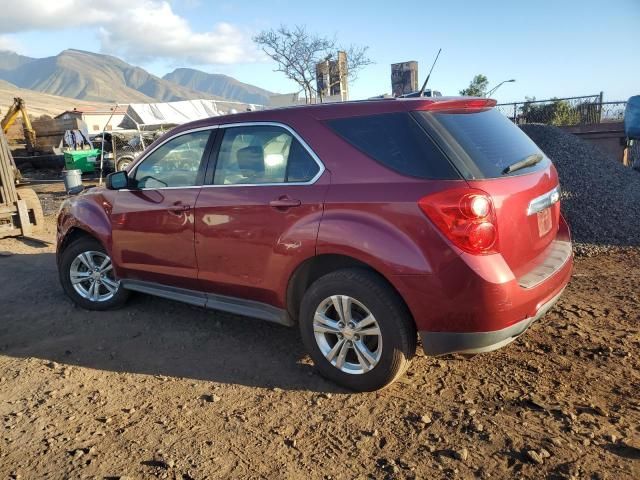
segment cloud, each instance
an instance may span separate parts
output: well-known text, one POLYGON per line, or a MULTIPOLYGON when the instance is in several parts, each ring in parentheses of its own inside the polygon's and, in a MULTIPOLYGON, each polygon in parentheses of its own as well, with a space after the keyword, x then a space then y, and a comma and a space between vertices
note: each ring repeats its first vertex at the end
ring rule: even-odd
POLYGON ((6 35, 0 35, 0 51, 8 51, 19 52, 23 50, 22 45, 11 37, 6 35))
POLYGON ((222 22, 212 25, 209 31, 199 32, 193 31, 187 19, 176 14, 167 0, 105 0, 90 3, 80 0, 19 0, 4 10, 0 18, 0 34, 39 30, 59 30, 86 26, 97 28, 102 52, 118 55, 132 61, 148 61, 159 60, 195 64, 223 64, 248 63, 260 60, 261 56, 253 44, 249 32, 237 26, 222 22))
POLYGON ((107 52, 119 53, 128 58, 142 61, 159 58, 184 60, 190 63, 216 63, 225 64, 256 61, 257 56, 249 36, 239 28, 227 23, 218 23, 208 32, 193 32, 186 20, 173 12, 170 5, 165 2, 144 2, 147 4, 128 9, 127 14, 109 25, 102 28, 100 35, 103 49, 107 52), (157 4, 150 8, 151 4, 157 4))

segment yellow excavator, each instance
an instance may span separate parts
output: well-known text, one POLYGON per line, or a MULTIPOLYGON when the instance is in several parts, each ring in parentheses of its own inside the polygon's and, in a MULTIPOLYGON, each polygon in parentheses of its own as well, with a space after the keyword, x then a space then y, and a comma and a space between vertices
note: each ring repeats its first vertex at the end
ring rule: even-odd
POLYGON ((22 114, 24 136, 26 143, 26 149, 28 153, 34 153, 36 146, 36 133, 32 126, 26 107, 24 100, 22 98, 16 97, 13 103, 4 117, 0 122, 0 126, 6 136, 9 129, 19 115, 22 114))
MULTIPOLYGON (((14 102, 0 122, 0 127, 5 135, 7 134, 9 129, 21 113, 23 121, 23 131, 26 144, 26 149, 29 154, 33 154, 35 152, 36 144, 36 133, 32 126, 26 107, 26 105, 23 99, 15 96, 14 102)), ((16 182, 20 182, 22 177, 13 160, 11 157, 11 167, 13 171, 16 182)))

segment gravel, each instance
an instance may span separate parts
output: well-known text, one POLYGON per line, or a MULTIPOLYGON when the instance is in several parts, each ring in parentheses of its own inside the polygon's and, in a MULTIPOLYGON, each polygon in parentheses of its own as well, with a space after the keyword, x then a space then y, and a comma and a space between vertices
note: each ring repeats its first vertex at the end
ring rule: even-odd
POLYGON ((624 166, 597 147, 572 134, 567 133, 556 127, 538 124, 521 125, 522 130, 537 144, 554 163, 558 171, 563 192, 561 209, 570 226, 574 242, 575 254, 589 256, 624 247, 636 247, 640 245, 640 172, 624 166))

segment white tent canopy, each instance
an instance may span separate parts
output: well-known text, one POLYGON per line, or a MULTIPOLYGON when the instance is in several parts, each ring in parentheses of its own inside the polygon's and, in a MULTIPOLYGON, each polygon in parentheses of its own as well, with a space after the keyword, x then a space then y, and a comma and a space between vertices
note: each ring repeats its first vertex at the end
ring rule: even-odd
POLYGON ((177 125, 192 121, 231 113, 235 113, 250 110, 261 110, 265 107, 260 105, 223 101, 199 99, 173 102, 138 104, 129 104, 126 115, 118 127, 128 129, 135 129, 139 127, 150 129, 168 125, 177 125))

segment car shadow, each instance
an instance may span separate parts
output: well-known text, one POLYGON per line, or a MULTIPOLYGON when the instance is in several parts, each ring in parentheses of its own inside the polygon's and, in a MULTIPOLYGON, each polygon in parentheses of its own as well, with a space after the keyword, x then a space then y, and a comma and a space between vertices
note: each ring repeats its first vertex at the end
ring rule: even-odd
POLYGON ((16 238, 20 242, 27 246, 34 248, 46 248, 52 245, 51 242, 34 237, 26 236, 21 236, 16 238))
POLYGON ((55 255, 49 252, 0 257, 0 305, 0 354, 20 358, 34 357, 66 364, 111 371, 185 378, 256 387, 325 392, 345 392, 317 375, 306 355, 297 329, 284 327, 254 319, 208 310, 140 294, 133 295, 125 307, 116 311, 94 312, 76 307, 64 294, 58 282, 55 255))
POLYGON ((605 448, 608 451, 622 458, 633 460, 640 460, 640 449, 632 445, 628 444, 623 441, 619 441, 621 442, 608 444, 605 448))

